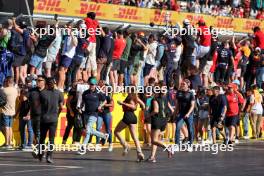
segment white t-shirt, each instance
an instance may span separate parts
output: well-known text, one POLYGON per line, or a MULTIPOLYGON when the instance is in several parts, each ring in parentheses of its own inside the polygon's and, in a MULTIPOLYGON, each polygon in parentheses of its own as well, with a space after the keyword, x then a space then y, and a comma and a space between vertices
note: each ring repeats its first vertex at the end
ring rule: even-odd
POLYGON ((255 102, 255 98, 254 95, 251 95, 250 99, 250 103, 253 104, 252 109, 251 107, 251 112, 257 114, 262 114, 263 112, 263 108, 261 103, 262 101, 262 96, 261 98, 261 102, 255 102))
POLYGON ((155 61, 156 56, 158 43, 155 41, 154 42, 148 45, 148 51, 146 57, 146 63, 151 65, 155 65, 156 63, 156 59, 155 61))
POLYGON ((89 85, 87 84, 77 84, 77 96, 78 94, 77 108, 80 108, 81 106, 82 100, 82 96, 83 92, 89 89, 89 85))
POLYGON ((65 40, 64 41, 63 49, 62 51, 62 55, 65 55, 69 57, 69 58, 73 58, 75 54, 76 45, 75 47, 73 44, 73 40, 72 42, 73 38, 71 36, 67 36, 65 40))

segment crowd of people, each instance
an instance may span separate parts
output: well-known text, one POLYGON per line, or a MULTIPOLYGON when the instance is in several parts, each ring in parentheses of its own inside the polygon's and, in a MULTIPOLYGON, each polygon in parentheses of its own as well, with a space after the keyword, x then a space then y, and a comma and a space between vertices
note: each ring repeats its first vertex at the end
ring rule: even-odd
MULTIPOLYGON (((128 153, 130 148, 127 142, 122 138, 121 131, 128 127, 131 135, 135 143, 138 161, 142 161, 144 157, 139 140, 136 135, 136 125, 138 121, 135 112, 139 104, 144 114, 144 144, 151 148, 151 155, 147 161, 156 162, 156 155, 157 147, 167 148, 164 142, 186 143, 191 144, 195 141, 202 143, 215 144, 222 134, 224 143, 232 145, 242 137, 249 140, 249 120, 252 128, 252 139, 260 138, 262 134, 263 106, 264 58, 264 34, 259 27, 254 27, 253 34, 241 40, 237 40, 234 35, 230 40, 221 41, 215 34, 209 32, 213 29, 207 26, 205 21, 201 18, 196 27, 192 26, 189 20, 185 19, 182 25, 182 29, 196 28, 197 33, 172 36, 159 33, 129 32, 129 29, 120 29, 110 30, 107 26, 101 27, 94 12, 88 12, 86 18, 75 23, 70 22, 63 26, 59 26, 59 22, 52 26, 54 33, 41 36, 29 29, 25 21, 18 21, 14 18, 6 21, 0 29, 0 46, 1 52, 0 75, 0 82, 3 87, 0 92, 1 122, 1 130, 6 138, 3 148, 13 149, 13 119, 18 116, 22 150, 30 148, 33 143, 40 144, 45 144, 46 136, 49 132, 49 142, 53 145, 59 115, 63 107, 64 101, 63 93, 69 95, 66 102, 68 123, 63 138, 63 145, 67 142, 71 129, 73 128, 73 144, 79 144, 85 130, 82 148, 91 142, 91 136, 96 136, 96 145, 109 143, 109 152, 113 150, 112 138, 114 134, 120 142, 124 149, 124 156, 128 153), (114 101, 112 97, 115 92, 109 95, 105 89, 106 84, 114 88, 128 86, 156 87, 165 88, 168 92, 151 92, 138 93, 136 89, 130 89, 125 100, 116 102, 123 107, 124 115, 112 134, 111 126, 114 101), (74 28, 90 31, 85 37, 73 31, 74 28), (104 122, 105 133, 100 132, 104 122), (63 31, 55 30, 60 27, 67 29, 63 31), (240 131, 240 121, 244 122, 243 127, 240 131), (96 123, 96 130, 92 127, 96 123)), ((46 154, 47 163, 53 163, 51 149, 46 154)), ((35 157, 41 161, 44 153, 40 152, 35 157)), ((39 24, 35 29, 40 29, 46 27, 39 24)), ((173 152, 168 149, 168 157, 172 156, 173 152)), ((192 151, 191 147, 187 150, 192 151)))
POLYGON ((209 14, 215 16, 225 16, 241 18, 254 18, 262 20, 264 19, 263 9, 264 7, 264 2, 260 0, 186 0, 179 0, 181 1, 175 0, 92 0, 92 2, 117 4, 130 6, 134 6, 142 8, 151 8, 158 9, 171 10, 181 12, 187 12, 198 13, 209 14))

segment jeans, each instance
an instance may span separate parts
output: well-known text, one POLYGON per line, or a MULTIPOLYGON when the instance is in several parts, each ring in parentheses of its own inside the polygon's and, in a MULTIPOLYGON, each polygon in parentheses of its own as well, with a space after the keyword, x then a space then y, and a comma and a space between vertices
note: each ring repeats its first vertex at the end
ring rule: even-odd
MULTIPOLYGON (((105 125, 105 130, 108 135, 109 133, 109 136, 108 141, 110 145, 112 142, 112 131, 111 127, 112 119, 111 113, 106 113, 108 114, 103 114, 102 117, 98 117, 96 130, 99 131, 100 131, 100 130, 102 126, 103 121, 105 125)), ((98 137, 96 137, 96 144, 99 144, 100 142, 100 138, 98 137)))
POLYGON ((243 130, 244 128, 243 136, 248 136, 248 127, 249 113, 245 113, 245 114, 243 118, 243 130))
POLYGON ((31 120, 23 120, 23 119, 22 117, 19 121, 19 127, 21 140, 21 144, 22 148, 25 148, 26 146, 30 146, 30 148, 33 143, 33 130, 31 120), (25 129, 26 125, 27 126, 28 136, 28 141, 27 141, 25 129))
POLYGON ((194 139, 194 134, 193 113, 186 119, 184 118, 185 114, 181 114, 177 117, 176 121, 176 125, 175 140, 175 144, 179 144, 180 142, 180 131, 184 121, 187 125, 189 136, 189 144, 192 144, 194 139))
POLYGON ((86 145, 89 141, 91 135, 94 135, 101 138, 105 138, 105 135, 102 133, 94 129, 93 126, 97 121, 98 118, 92 115, 91 116, 86 114, 85 113, 84 117, 87 124, 86 127, 86 136, 83 142, 83 144, 85 144, 86 145))
POLYGON ((260 87, 261 87, 264 80, 264 67, 261 67, 257 69, 256 72, 256 82, 259 88, 260 87))
POLYGON ((66 83, 65 83, 67 88, 71 87, 73 82, 75 82, 76 78, 77 72, 79 69, 83 59, 83 57, 75 56, 72 61, 70 67, 69 67, 67 72, 66 75, 66 83))
POLYGON ((133 65, 130 65, 126 67, 125 70, 124 76, 125 80, 124 82, 125 86, 129 86, 131 82, 130 79, 131 74, 133 69, 133 65))
POLYGON ((137 78, 138 76, 138 84, 137 82, 138 85, 136 86, 144 86, 144 80, 143 73, 143 69, 145 65, 145 62, 143 61, 139 61, 139 68, 137 78))
POLYGON ((37 119, 32 119, 32 125, 34 134, 36 141, 37 144, 39 144, 40 136, 40 121, 37 117, 37 119))

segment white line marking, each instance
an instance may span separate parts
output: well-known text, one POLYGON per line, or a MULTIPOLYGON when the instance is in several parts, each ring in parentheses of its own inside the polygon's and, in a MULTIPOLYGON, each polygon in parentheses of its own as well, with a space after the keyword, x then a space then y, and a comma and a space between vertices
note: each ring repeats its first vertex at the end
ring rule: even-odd
POLYGON ((68 169, 66 168, 53 168, 49 169, 45 169, 31 170, 24 170, 20 171, 8 172, 4 172, 4 174, 8 174, 23 173, 33 172, 44 171, 48 171, 57 170, 68 169))
POLYGON ((11 166, 24 167, 48 167, 61 168, 74 169, 81 168, 83 167, 75 166, 62 166, 64 165, 60 166, 46 165, 33 165, 19 164, 0 164, 0 166, 8 166, 13 167, 11 166))
POLYGON ((251 150, 260 151, 264 151, 264 149, 259 149, 261 148, 257 149, 259 148, 244 148, 238 147, 240 148, 234 148, 234 150, 238 149, 239 150, 251 150))

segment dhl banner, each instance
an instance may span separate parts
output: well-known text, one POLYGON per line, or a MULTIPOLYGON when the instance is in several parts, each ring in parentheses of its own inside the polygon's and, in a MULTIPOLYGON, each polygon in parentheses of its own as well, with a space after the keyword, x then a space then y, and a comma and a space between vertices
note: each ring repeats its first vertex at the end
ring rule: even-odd
POLYGON ((156 9, 139 8, 135 7, 118 5, 89 2, 86 0, 34 0, 34 14, 57 14, 61 16, 70 17, 86 17, 86 13, 90 11, 96 12, 97 19, 101 20, 121 22, 142 24, 149 25, 151 21, 156 25, 165 25, 165 18, 168 18, 173 24, 180 23, 186 18, 190 20, 192 24, 196 24, 200 18, 205 20, 208 26, 212 26, 216 28, 226 28, 230 29, 235 32, 252 33, 252 27, 258 26, 264 29, 264 22, 259 20, 249 19, 233 18, 229 17, 213 16, 200 14, 190 13, 186 13, 156 9))

